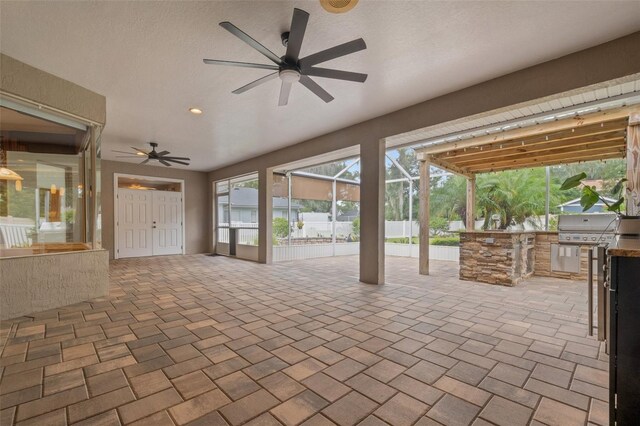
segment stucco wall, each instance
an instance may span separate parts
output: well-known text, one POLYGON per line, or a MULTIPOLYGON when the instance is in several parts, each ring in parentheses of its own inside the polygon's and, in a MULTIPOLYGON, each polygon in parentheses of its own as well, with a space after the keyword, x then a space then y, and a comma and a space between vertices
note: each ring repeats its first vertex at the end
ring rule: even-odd
POLYGON ((472 117, 479 117, 542 101, 558 94, 574 91, 578 93, 638 78, 640 70, 640 31, 624 37, 484 82, 348 127, 241 162, 214 170, 209 174, 212 181, 249 173, 354 146, 360 144, 366 149, 376 149, 377 140, 447 122, 454 122, 472 117))
POLYGON ((105 97, 73 83, 23 63, 3 54, 0 54, 0 91, 22 98, 104 125, 106 121, 106 101, 105 97))
POLYGON ((114 258, 114 174, 117 173, 179 179, 185 179, 185 215, 184 219, 185 227, 185 250, 187 254, 204 253, 210 250, 211 236, 211 210, 209 200, 210 190, 207 173, 173 168, 142 165, 121 162, 102 160, 101 165, 102 201, 102 246, 108 250, 110 259, 114 258))
POLYGON ((0 258, 0 319, 5 320, 77 303, 108 295, 109 290, 108 271, 108 253, 103 249, 77 252, 46 254, 42 255, 10 258, 0 258))

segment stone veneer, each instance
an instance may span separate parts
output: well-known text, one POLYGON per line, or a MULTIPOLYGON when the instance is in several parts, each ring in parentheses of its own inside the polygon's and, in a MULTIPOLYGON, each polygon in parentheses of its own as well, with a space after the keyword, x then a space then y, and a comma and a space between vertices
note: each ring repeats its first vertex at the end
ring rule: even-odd
POLYGON ((460 234, 460 279, 509 286, 514 286, 521 280, 532 275, 535 262, 535 233, 531 232, 477 231, 475 232, 464 232, 460 234))

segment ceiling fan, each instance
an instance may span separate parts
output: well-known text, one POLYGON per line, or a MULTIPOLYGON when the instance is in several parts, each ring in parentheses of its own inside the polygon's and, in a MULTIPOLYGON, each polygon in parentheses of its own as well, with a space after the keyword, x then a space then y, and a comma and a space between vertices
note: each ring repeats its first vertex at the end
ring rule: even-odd
POLYGON ((286 49, 285 55, 280 57, 252 38, 230 22, 221 22, 219 25, 271 60, 275 64, 264 64, 206 59, 202 59, 205 64, 245 67, 272 70, 273 72, 233 91, 234 94, 239 94, 278 77, 281 81, 281 86, 278 106, 287 105, 291 88, 294 83, 299 82, 309 90, 326 102, 331 102, 335 98, 314 81, 310 76, 322 77, 363 83, 367 79, 367 74, 317 67, 315 65, 340 57, 366 49, 366 44, 362 38, 338 45, 302 58, 298 58, 301 48, 309 17, 306 11, 295 8, 293 14, 290 31, 281 34, 281 40, 286 49))
POLYGON ((118 158, 138 158, 146 156, 147 158, 139 164, 145 164, 151 160, 157 160, 162 164, 170 167, 171 163, 175 163, 188 166, 189 164, 190 158, 184 157, 169 156, 170 152, 166 151, 157 152, 155 148, 159 145, 155 142, 150 142, 149 144, 153 149, 149 152, 139 148, 130 147, 137 152, 133 153, 124 151, 113 150, 113 152, 127 154, 123 156, 115 156, 118 158))

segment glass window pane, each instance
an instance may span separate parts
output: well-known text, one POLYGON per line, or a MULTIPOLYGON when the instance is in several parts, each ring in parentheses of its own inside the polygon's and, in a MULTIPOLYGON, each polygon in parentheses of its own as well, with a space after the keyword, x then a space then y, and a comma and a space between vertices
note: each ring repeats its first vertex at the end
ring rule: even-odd
POLYGON ((3 135, 0 145, 0 256, 13 256, 86 249, 85 223, 86 213, 84 185, 85 167, 84 151, 88 138, 87 131, 79 130, 2 107, 0 111, 0 125, 3 135))

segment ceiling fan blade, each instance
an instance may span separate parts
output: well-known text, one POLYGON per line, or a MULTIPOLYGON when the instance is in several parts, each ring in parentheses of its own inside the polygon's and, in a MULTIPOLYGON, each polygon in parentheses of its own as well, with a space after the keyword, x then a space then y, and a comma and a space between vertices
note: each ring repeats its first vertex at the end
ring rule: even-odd
POLYGON ((170 152, 165 150, 165 151, 158 152, 157 155, 160 156, 164 156, 170 154, 170 152))
POLYGON ((115 150, 112 150, 112 152, 117 153, 127 154, 132 155, 136 155, 135 153, 131 152, 115 150))
POLYGON ((276 72, 267 75, 256 80, 252 82, 233 91, 232 93, 236 94, 240 94, 246 92, 246 91, 266 82, 276 78, 278 77, 278 72, 276 72))
POLYGON ((288 82, 282 81, 279 99, 278 106, 284 106, 288 104, 288 101, 292 85, 292 82, 288 82))
POLYGON ((324 50, 300 59, 299 64, 302 69, 306 72, 306 69, 314 65, 353 53, 366 49, 366 45, 363 39, 361 38, 324 50))
POLYGON ((162 159, 158 159, 159 162, 166 166, 170 167, 172 165, 166 161, 162 159))
POLYGON ((253 68, 265 69, 272 70, 277 70, 280 68, 275 65, 240 62, 232 61, 226 61, 210 59, 202 59, 205 64, 219 65, 240 67, 253 68))
POLYGON ((231 23, 226 21, 219 24, 219 25, 237 37, 253 48, 261 53, 272 61, 277 65, 280 65, 282 62, 280 58, 271 51, 248 35, 231 23))
POLYGON ((364 83, 369 75, 366 74, 346 71, 330 69, 322 68, 318 68, 312 67, 305 70, 305 74, 310 76, 314 76, 328 78, 350 81, 364 83))
POLYGON ((327 103, 332 101, 335 98, 325 90, 309 77, 305 75, 301 75, 299 80, 304 86, 323 100, 327 103))
POLYGON ((285 61, 291 64, 297 63, 308 21, 310 15, 305 11, 300 9, 294 8, 290 31, 287 44, 287 48, 285 56, 285 61))
POLYGON ((190 161, 190 158, 186 157, 182 157, 168 156, 163 156, 159 158, 161 158, 165 160, 183 160, 190 161))
POLYGON ((139 163, 140 165, 145 164, 151 160, 148 158, 146 159, 140 163, 139 163))
POLYGON ((124 156, 115 156, 115 158, 141 158, 142 156, 134 154, 131 154, 127 156, 126 155, 124 156))
POLYGON ((180 164, 188 166, 189 164, 188 162, 178 161, 179 160, 174 160, 164 159, 167 161, 180 164))
POLYGON ((133 149, 145 155, 149 155, 147 154, 149 153, 141 149, 133 147, 130 147, 133 149))

